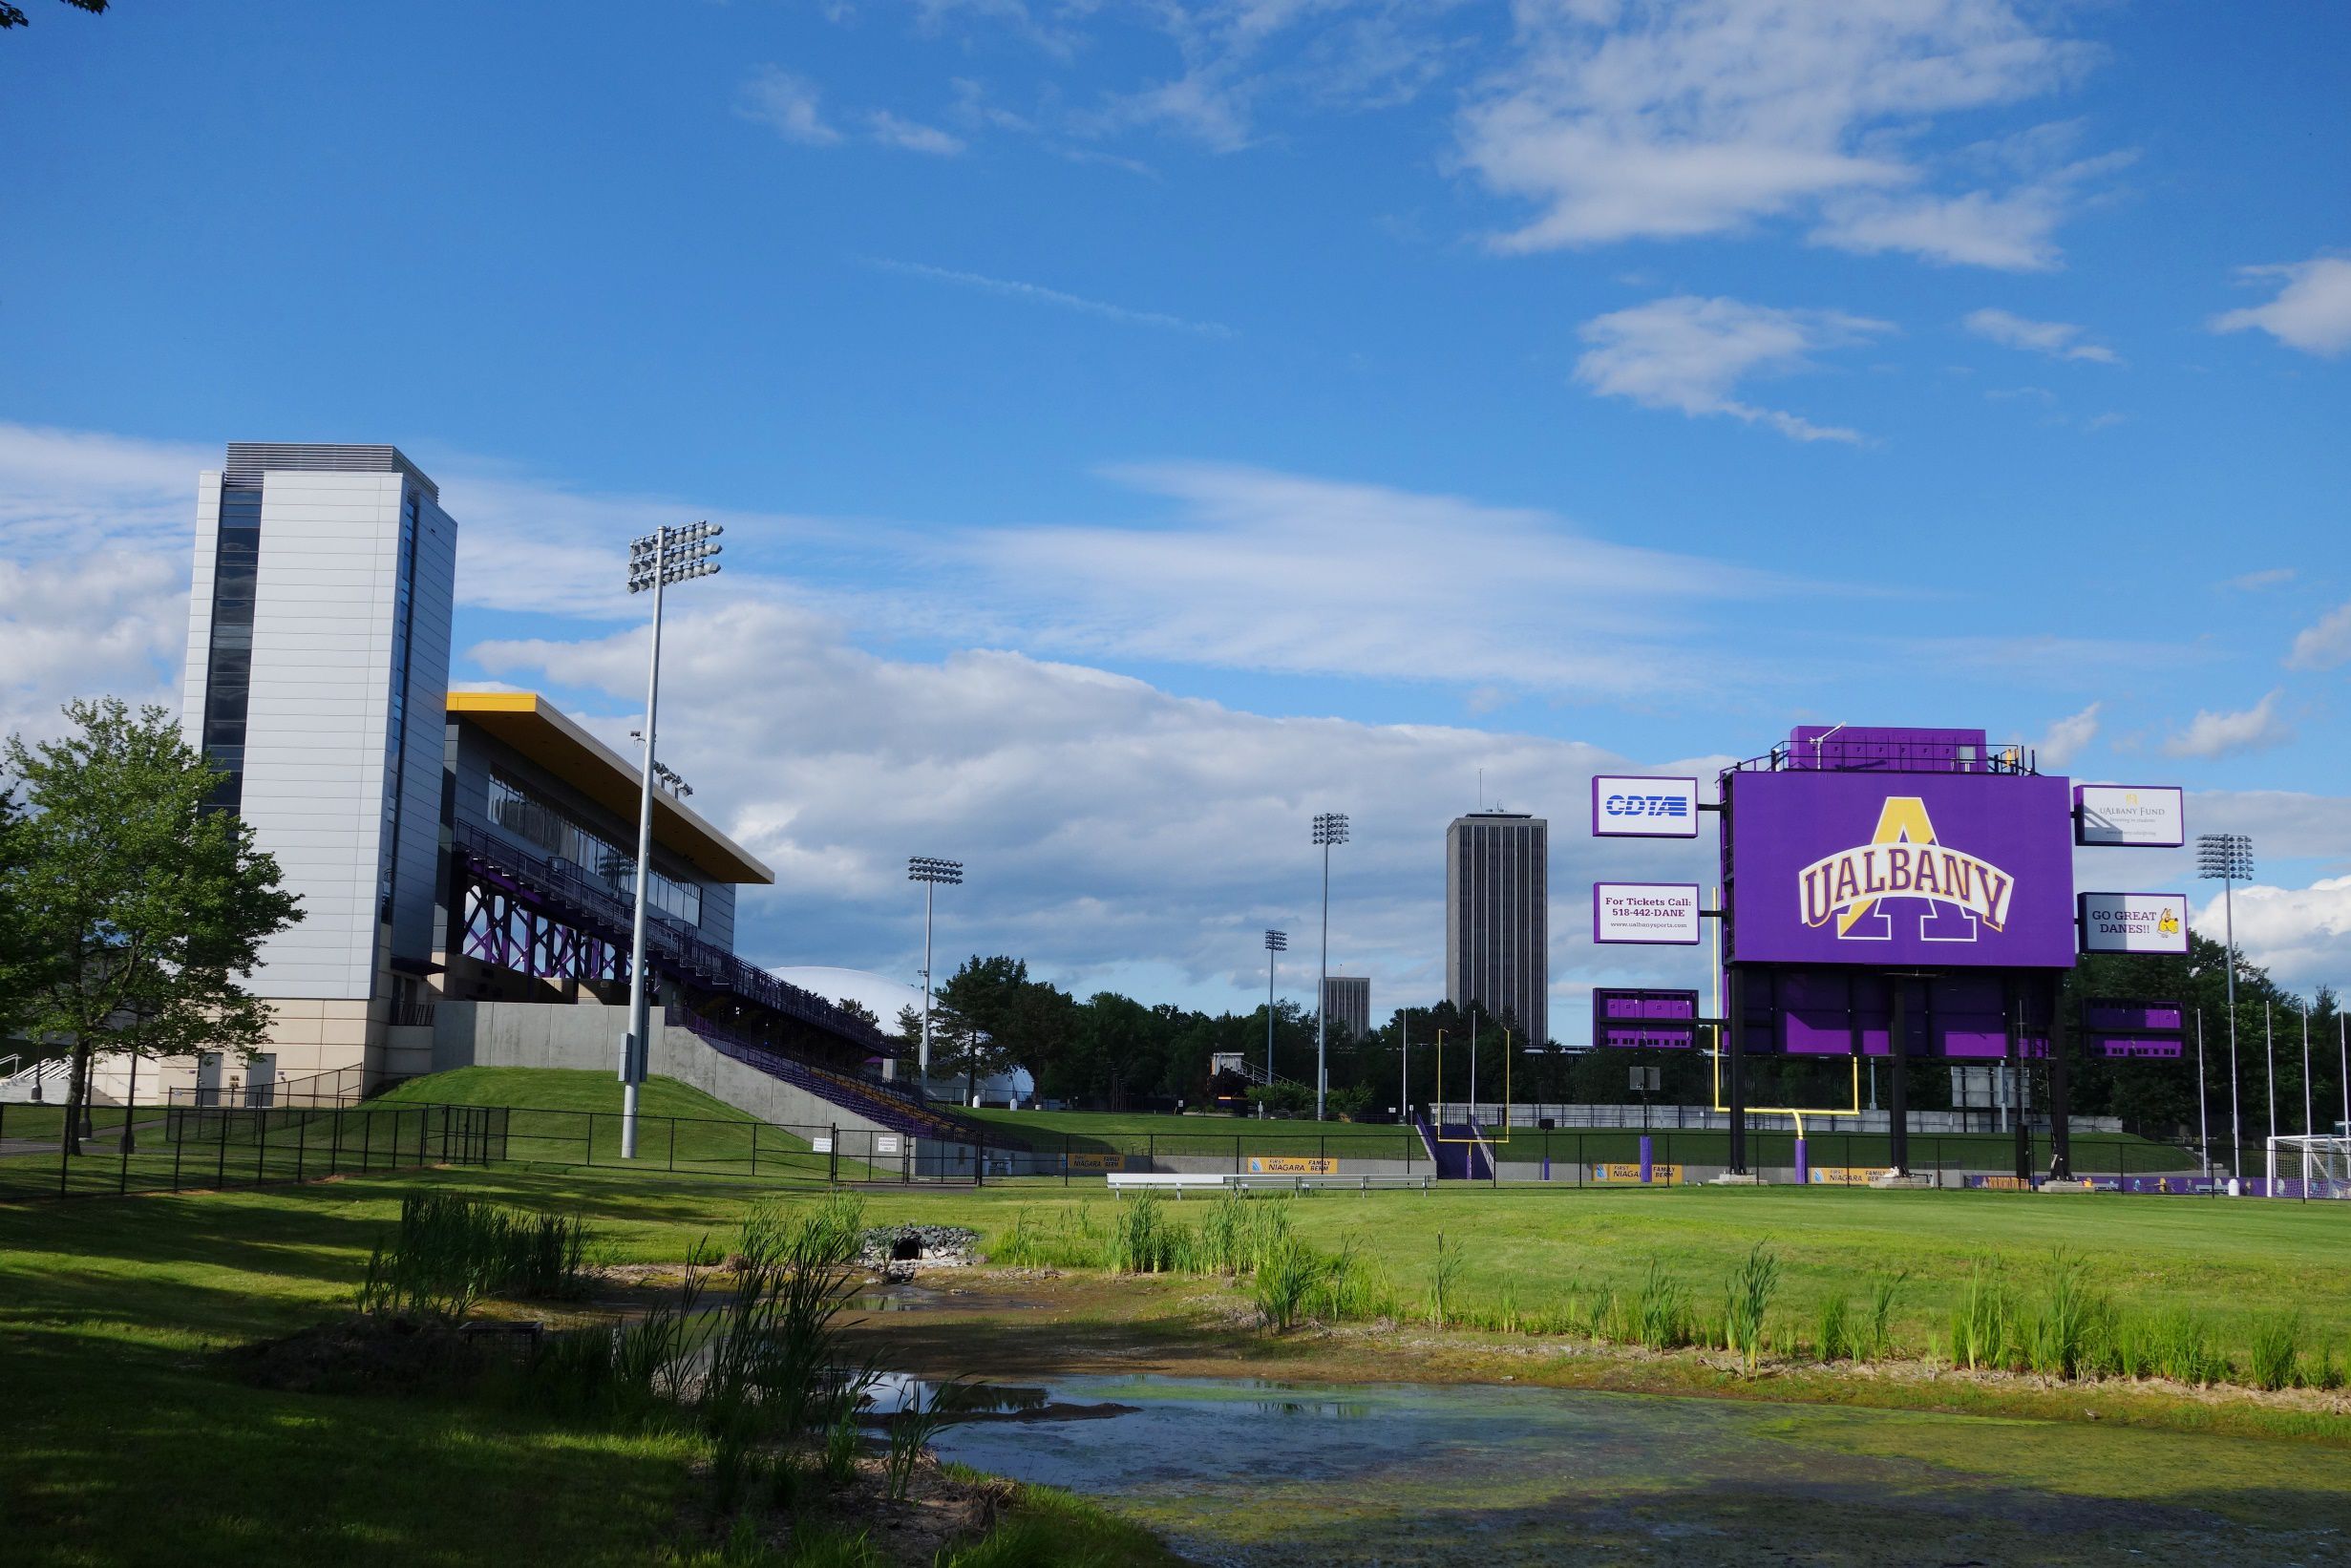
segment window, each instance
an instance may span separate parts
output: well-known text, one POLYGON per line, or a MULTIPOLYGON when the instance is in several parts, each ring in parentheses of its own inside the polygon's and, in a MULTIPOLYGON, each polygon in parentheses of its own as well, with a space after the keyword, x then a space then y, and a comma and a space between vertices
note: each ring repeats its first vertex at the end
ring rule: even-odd
MULTIPOLYGON (((584 826, 562 808, 545 799, 511 774, 493 769, 489 785, 490 816, 499 827, 601 882, 618 899, 634 900, 634 857, 584 826)), ((648 890, 649 907, 690 924, 700 924, 702 890, 698 884, 670 877, 655 868, 648 890)))
POLYGON ((222 479, 216 539, 215 581, 201 735, 202 749, 222 776, 209 800, 214 808, 234 811, 240 807, 249 698, 253 628, 255 614, 262 499, 260 485, 222 479))

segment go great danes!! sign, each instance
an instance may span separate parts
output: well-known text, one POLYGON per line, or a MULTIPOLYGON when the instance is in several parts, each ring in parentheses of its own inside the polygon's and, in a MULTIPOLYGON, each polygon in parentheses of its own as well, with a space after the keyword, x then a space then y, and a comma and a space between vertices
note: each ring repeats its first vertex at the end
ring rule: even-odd
POLYGON ((2075 957, 2071 795, 2064 778, 1980 773, 1790 771, 1730 773, 1731 828, 1728 902, 1733 958, 1742 963, 1907 964, 1948 966, 2068 967, 2075 957))

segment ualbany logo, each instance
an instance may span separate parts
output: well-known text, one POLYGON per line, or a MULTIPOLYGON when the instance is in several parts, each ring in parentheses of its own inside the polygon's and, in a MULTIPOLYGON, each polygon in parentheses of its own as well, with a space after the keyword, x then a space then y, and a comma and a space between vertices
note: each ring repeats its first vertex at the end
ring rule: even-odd
POLYGON ((2180 930, 2180 921, 2177 911, 2167 906, 2158 919, 2157 928, 2160 933, 2166 936, 2177 936, 2180 930))
MULTIPOLYGON (((1805 924, 1819 927, 1834 918, 1839 940, 1885 940, 1886 931, 1855 933, 1854 927, 1885 899, 1922 899, 1964 912, 1997 932, 2005 926, 2014 887, 2013 877, 1980 858, 1939 843, 1923 798, 1888 796, 1871 841, 1823 858, 1798 874, 1805 924)), ((1974 941, 1972 932, 1944 940, 1974 941)))

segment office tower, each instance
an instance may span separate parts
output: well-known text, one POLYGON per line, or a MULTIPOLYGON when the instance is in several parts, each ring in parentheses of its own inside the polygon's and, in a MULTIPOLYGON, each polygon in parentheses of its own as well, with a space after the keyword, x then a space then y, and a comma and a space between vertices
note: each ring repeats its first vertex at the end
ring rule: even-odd
POLYGON ((264 943, 250 987, 272 1005, 271 1049, 225 1070, 286 1078, 366 1065, 381 1053, 396 991, 410 991, 432 967, 444 751, 444 719, 456 532, 433 481, 392 446, 229 444, 223 469, 200 476, 183 728, 223 773, 215 802, 243 815, 302 904, 299 923, 264 943))
POLYGON ((1447 996, 1457 1007, 1474 1001, 1493 1016, 1514 1015, 1519 1040, 1538 1047, 1548 1040, 1547 821, 1528 815, 1493 811, 1465 815, 1448 825, 1446 843, 1447 891, 1446 940, 1447 996))
POLYGON ((1323 1005, 1333 1040, 1361 1040, 1370 1033, 1369 981, 1367 977, 1330 976, 1325 978, 1323 1005))

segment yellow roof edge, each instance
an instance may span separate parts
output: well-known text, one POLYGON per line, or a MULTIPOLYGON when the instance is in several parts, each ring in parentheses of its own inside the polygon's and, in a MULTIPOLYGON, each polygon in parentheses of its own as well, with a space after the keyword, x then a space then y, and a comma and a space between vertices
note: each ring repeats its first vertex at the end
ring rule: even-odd
MULTIPOLYGON (((710 873, 736 885, 773 885, 773 871, 685 803, 662 791, 655 791, 655 841, 710 873), (722 864, 709 864, 713 850, 722 864), (664 833, 665 819, 672 832, 664 833)), ((540 693, 532 691, 450 689, 446 694, 446 710, 452 714, 528 714, 625 777, 636 777, 636 770, 617 752, 540 693)))

